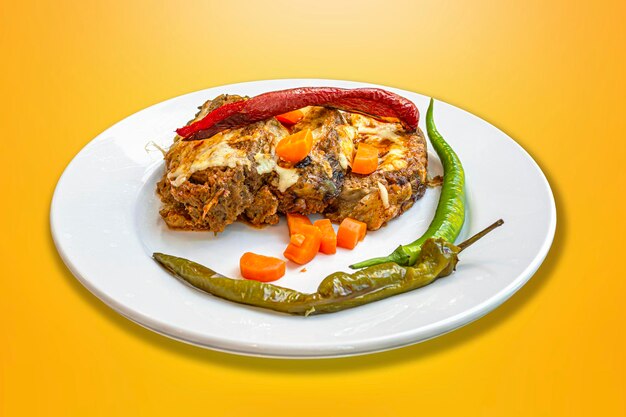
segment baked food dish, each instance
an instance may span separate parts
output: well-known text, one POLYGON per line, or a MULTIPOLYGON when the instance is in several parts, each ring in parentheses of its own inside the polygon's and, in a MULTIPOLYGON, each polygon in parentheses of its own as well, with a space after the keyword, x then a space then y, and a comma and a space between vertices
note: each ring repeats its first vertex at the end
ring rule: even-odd
MULTIPOLYGON (((257 226, 278 223, 280 214, 289 213, 311 214, 320 213, 337 222, 349 217, 365 222, 370 230, 376 230, 411 207, 424 194, 427 168, 427 150, 423 133, 418 129, 411 131, 399 122, 381 121, 368 116, 327 107, 309 106, 301 109, 305 116, 293 126, 286 127, 273 117, 238 128, 224 130, 206 139, 186 141, 178 135, 165 156, 165 172, 156 189, 162 203, 160 214, 169 227, 176 229, 222 231, 231 223, 241 219, 257 226), (308 128, 313 135, 313 145, 308 157, 296 163, 285 162, 276 155, 276 145, 281 139, 308 128), (355 150, 361 142, 379 148, 379 168, 368 176, 351 172, 351 163, 355 150)), ((235 95, 221 95, 203 104, 195 118, 190 123, 196 122, 219 107, 246 99, 235 95)))

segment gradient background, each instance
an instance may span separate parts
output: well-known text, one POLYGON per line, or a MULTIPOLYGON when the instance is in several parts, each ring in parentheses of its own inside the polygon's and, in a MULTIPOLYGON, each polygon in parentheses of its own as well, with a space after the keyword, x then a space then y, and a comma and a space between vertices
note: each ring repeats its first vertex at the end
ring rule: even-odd
POLYGON ((5 258, 0 285, 0 415, 180 415, 197 411, 213 416, 266 415, 318 416, 323 415, 396 416, 421 415, 535 416, 626 415, 626 386, 623 245, 624 233, 625 81, 626 7, 623 2, 468 1, 450 2, 295 0, 268 3, 224 0, 181 4, 154 1, 120 2, 13 2, 3 4, 0 13, 0 92, 2 194, 0 251, 5 258), (555 193, 559 221, 553 248, 537 275, 507 303, 484 318, 450 334, 419 345, 370 356, 323 361, 293 361, 246 358, 204 350, 161 337, 118 316, 82 287, 63 265, 54 248, 49 232, 48 209, 55 184, 67 163, 93 137, 125 116, 168 98, 207 87, 249 80, 292 77, 338 78, 385 84, 434 96, 483 117, 512 136, 533 155, 547 175, 555 193))

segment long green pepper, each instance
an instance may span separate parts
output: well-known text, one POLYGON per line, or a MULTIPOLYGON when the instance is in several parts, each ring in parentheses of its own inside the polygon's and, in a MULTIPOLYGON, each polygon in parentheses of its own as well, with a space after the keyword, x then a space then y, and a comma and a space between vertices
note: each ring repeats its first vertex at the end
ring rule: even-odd
POLYGON ((238 280, 225 277, 206 267, 186 259, 160 253, 152 254, 155 260, 176 276, 197 288, 216 296, 235 302, 264 308, 286 313, 300 315, 310 315, 335 312, 355 307, 428 285, 439 277, 452 273, 458 261, 457 255, 461 249, 441 239, 430 239, 424 245, 419 264, 414 267, 403 267, 393 263, 378 265, 358 271, 352 274, 337 272, 330 275, 323 280, 315 293, 304 293, 271 284, 249 280, 238 280))
POLYGON ((401 245, 388 256, 374 258, 351 265, 354 270, 388 262, 392 262, 405 266, 409 266, 415 264, 423 244, 428 238, 442 238, 449 242, 454 242, 458 236, 464 223, 465 215, 465 176, 463 167, 458 156, 438 131, 434 123, 433 110, 434 101, 432 97, 426 114, 426 126, 429 139, 441 161, 444 171, 441 193, 435 215, 426 232, 418 239, 406 245, 401 245))
POLYGON ((335 312, 363 305, 428 285, 437 279, 452 274, 458 262, 458 254, 489 232, 503 224, 502 219, 457 246, 450 243, 441 238, 432 238, 426 239, 419 254, 417 263, 411 267, 405 267, 390 262, 366 268, 353 273, 337 272, 326 277, 320 284, 315 293, 304 293, 271 284, 250 280, 230 279, 204 266, 186 259, 160 253, 153 253, 154 259, 173 274, 195 287, 213 295, 230 301, 297 315, 309 315, 335 312))

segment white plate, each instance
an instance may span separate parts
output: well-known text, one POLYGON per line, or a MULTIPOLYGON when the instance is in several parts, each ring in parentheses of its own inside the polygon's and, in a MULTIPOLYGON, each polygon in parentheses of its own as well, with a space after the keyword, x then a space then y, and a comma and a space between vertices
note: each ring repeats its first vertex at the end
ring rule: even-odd
MULTIPOLYGON (((424 288, 358 308, 328 315, 296 317, 231 303, 193 289, 169 275, 150 258, 157 251, 189 258, 231 276, 238 276, 238 258, 245 250, 279 256, 287 243, 286 222, 260 230, 236 223, 215 238, 212 233, 168 231, 158 214, 159 202, 155 194, 155 184, 163 171, 162 155, 149 142, 168 148, 175 128, 183 125, 203 102, 225 92, 252 96, 267 91, 300 86, 333 86, 351 88, 374 85, 355 82, 309 79, 252 82, 218 87, 181 96, 145 109, 121 121, 95 138, 71 161, 59 181, 51 204, 51 225, 54 241, 65 263, 82 284, 113 309, 132 320, 159 333, 197 345, 240 354, 285 357, 326 357, 355 355, 408 345, 440 335, 473 321, 500 305, 524 284, 539 267, 551 246, 556 224, 555 203, 547 180, 531 157, 507 135, 481 119, 445 103, 435 102, 435 119, 440 131, 460 156, 467 174, 468 215, 460 240, 503 217, 506 223, 462 254, 457 272, 424 288)), ((276 284, 304 291, 314 291, 323 277, 356 261, 389 253, 400 243, 412 241, 425 230, 433 215, 440 191, 430 188, 412 209, 380 230, 369 234, 354 251, 340 250, 333 256, 320 255, 301 272, 299 267, 289 267, 286 276, 276 284)), ((429 98, 412 92, 384 87, 414 101, 424 116, 429 98)), ((429 153, 431 174, 442 172, 436 155, 429 153)))

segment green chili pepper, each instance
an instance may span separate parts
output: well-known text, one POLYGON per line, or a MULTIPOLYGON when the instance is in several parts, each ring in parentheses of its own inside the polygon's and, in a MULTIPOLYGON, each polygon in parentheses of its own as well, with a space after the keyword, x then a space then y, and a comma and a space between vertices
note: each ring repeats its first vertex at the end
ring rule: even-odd
POLYGON ((186 259, 160 253, 152 254, 155 260, 175 275, 195 287, 216 296, 235 302, 292 314, 305 315, 328 313, 355 307, 428 285, 436 279, 451 274, 454 270, 458 261, 457 255, 468 246, 502 223, 501 220, 458 246, 451 244, 440 238, 431 238, 426 240, 419 255, 418 261, 414 267, 404 267, 391 262, 366 268, 351 274, 340 272, 333 273, 323 280, 315 293, 308 294, 270 284, 249 280, 242 280, 227 278, 206 267, 186 259))
POLYGON ((375 258, 364 261, 351 265, 350 268, 357 269, 367 267, 387 262, 394 262, 400 265, 413 265, 419 257, 420 249, 428 238, 442 238, 449 242, 454 242, 458 236, 463 225, 465 216, 465 196, 464 189, 465 177, 463 168, 458 156, 437 130, 433 116, 433 99, 431 98, 426 117, 426 124, 428 136, 443 165, 444 175, 441 193, 435 215, 426 232, 418 239, 409 244, 400 246, 388 256, 375 258))

